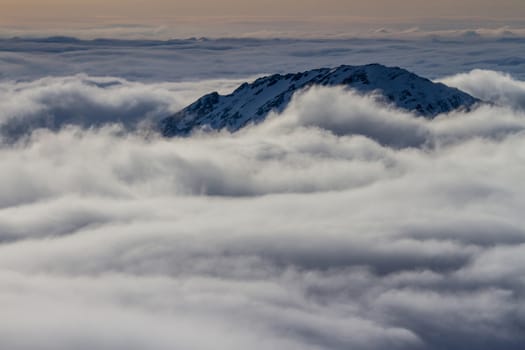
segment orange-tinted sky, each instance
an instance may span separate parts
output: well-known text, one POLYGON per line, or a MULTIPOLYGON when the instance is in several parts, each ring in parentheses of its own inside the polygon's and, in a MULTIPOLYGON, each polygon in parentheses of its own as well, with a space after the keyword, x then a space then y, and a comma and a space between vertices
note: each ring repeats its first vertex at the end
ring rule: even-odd
POLYGON ((116 17, 137 20, 145 20, 168 16, 303 16, 360 16, 385 18, 400 17, 442 17, 459 16, 499 18, 519 18, 525 16, 525 0, 519 0, 67 0, 0 0, 0 21, 11 23, 15 21, 25 22, 33 20, 51 18, 56 19, 94 21, 98 18, 116 17))
POLYGON ((390 33, 404 33, 413 29, 424 32, 485 29, 505 31, 509 28, 525 30, 525 0, 0 0, 0 37, 65 35, 86 38, 106 37, 167 39, 171 38, 248 36, 253 37, 314 37, 355 36, 382 35, 384 28, 390 33))

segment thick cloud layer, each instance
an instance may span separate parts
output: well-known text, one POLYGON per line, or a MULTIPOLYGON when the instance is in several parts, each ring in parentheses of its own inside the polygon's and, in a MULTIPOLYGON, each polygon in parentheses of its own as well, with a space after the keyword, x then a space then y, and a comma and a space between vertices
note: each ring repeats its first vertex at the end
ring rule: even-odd
POLYGON ((207 92, 216 90, 229 92, 240 84, 240 80, 210 80, 203 82, 164 83, 148 84, 128 81, 120 78, 102 77, 91 77, 84 75, 66 77, 50 77, 28 82, 20 82, 6 81, 0 82, 0 135, 6 140, 16 140, 39 127, 57 131, 68 125, 75 125, 85 128, 102 126, 108 124, 120 124, 128 130, 134 130, 149 126, 181 109, 207 92))
MULTIPOLYGON (((469 114, 455 113, 429 121, 378 104, 371 98, 340 89, 312 89, 299 94, 283 114, 233 135, 227 133, 199 134, 188 138, 170 140, 124 132, 118 125, 95 128, 67 127, 59 131, 39 130, 26 140, 0 148, 0 348, 11 349, 269 349, 522 349, 525 343, 525 279, 525 237, 523 211, 525 207, 525 114, 521 109, 495 105, 482 107, 469 114)), ((119 81, 109 89, 86 83, 91 78, 70 79, 28 83, 11 96, 27 98, 27 109, 57 110, 54 90, 69 91, 64 95, 114 110, 135 100, 149 106, 152 99, 168 110, 194 92, 170 96, 156 88, 119 81)), ((506 84, 506 76, 475 72, 451 79, 460 85, 488 74, 494 90, 506 84)), ((501 89, 501 100, 517 107, 516 95, 501 89)))
MULTIPOLYGON (((11 143, 19 140, 35 130, 42 128, 56 131, 69 126, 78 126, 82 128, 97 128, 107 125, 119 124, 127 131, 139 130, 146 131, 161 119, 174 113, 210 91, 218 91, 224 94, 231 92, 243 82, 254 78, 171 83, 146 83, 134 82, 119 78, 78 75, 67 77, 50 77, 28 82, 0 81, 0 141, 11 143)), ((290 105, 289 116, 282 124, 289 129, 297 127, 314 125, 330 131, 337 135, 354 134, 363 134, 382 144, 397 147, 421 146, 433 141, 425 122, 407 113, 379 107, 373 96, 365 97, 347 93, 342 89, 322 89, 312 93, 303 93, 290 105), (351 119, 347 110, 352 105, 351 119)), ((525 110, 525 83, 505 74, 493 71, 474 70, 470 72, 441 79, 444 83, 463 90, 482 100, 499 107, 520 110, 525 110)), ((506 131, 522 128, 514 121, 503 116, 491 123, 506 131)), ((484 124, 475 122, 470 126, 480 130, 485 128, 484 124)), ((481 108, 477 115, 482 115, 487 108, 481 108)), ((495 132, 490 128, 489 133, 495 132)))

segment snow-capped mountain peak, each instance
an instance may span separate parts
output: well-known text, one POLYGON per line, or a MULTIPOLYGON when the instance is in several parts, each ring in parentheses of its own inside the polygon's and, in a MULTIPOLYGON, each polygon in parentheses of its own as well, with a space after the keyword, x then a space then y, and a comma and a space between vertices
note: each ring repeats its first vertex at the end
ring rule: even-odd
POLYGON ((386 101, 398 107, 428 118, 460 108, 468 109, 480 101, 466 93, 440 83, 436 83, 403 69, 396 67, 387 67, 376 63, 363 66, 341 66, 337 68, 323 68, 299 73, 282 75, 278 74, 260 78, 251 83, 244 83, 231 94, 224 96, 214 92, 204 96, 174 115, 162 120, 160 126, 162 134, 169 137, 188 134, 196 128, 227 129, 234 132, 251 122, 261 122, 272 111, 280 112, 286 108, 295 92, 314 85, 325 86, 345 86, 361 93, 379 92, 386 101))

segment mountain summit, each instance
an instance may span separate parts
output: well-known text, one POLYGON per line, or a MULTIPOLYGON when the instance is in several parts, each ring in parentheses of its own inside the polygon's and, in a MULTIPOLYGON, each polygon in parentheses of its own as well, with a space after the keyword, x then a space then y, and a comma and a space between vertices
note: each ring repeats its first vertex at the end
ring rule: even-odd
POLYGON ((399 108, 430 118, 442 113, 447 113, 457 109, 468 109, 480 101, 468 94, 440 83, 436 83, 403 69, 396 67, 387 67, 377 63, 363 66, 341 66, 337 68, 323 68, 300 73, 283 75, 278 74, 260 78, 251 83, 244 83, 231 94, 224 96, 214 92, 204 96, 174 115, 162 120, 160 126, 162 134, 167 137, 187 135, 197 128, 205 128, 217 130, 226 128, 230 131, 236 131, 251 122, 261 122, 272 111, 280 112, 286 108, 295 92, 311 86, 345 86, 361 93, 376 92, 383 96, 385 101, 399 108))

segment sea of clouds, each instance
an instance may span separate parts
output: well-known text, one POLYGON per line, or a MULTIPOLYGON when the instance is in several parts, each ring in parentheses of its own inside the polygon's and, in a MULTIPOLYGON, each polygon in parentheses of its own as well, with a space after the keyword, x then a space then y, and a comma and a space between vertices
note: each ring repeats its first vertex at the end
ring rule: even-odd
POLYGON ((340 88, 313 88, 297 94, 285 112, 236 133, 198 133, 188 138, 164 139, 138 124, 144 119, 154 121, 180 108, 208 90, 230 91, 238 80, 218 80, 184 83, 153 83, 80 75, 23 81, 5 80, 0 82, 0 243, 0 348, 13 350, 254 349, 522 349, 525 343, 525 179, 525 83, 500 72, 477 70, 441 79, 489 102, 469 113, 456 112, 429 120, 380 104, 373 98, 340 88))
POLYGON ((476 69, 484 69, 508 72, 518 79, 525 80, 525 35, 505 35, 485 36, 469 31, 458 36, 434 35, 413 38, 409 36, 395 37, 322 39, 295 38, 268 39, 238 38, 154 40, 122 40, 108 39, 82 40, 64 37, 42 38, 2 38, 0 29, 0 80, 31 81, 47 77, 68 76, 84 73, 90 76, 101 76, 118 77, 137 82, 175 82, 217 79, 243 79, 264 74, 297 72, 325 67, 379 63, 389 66, 399 66, 426 77, 434 79, 476 69))

